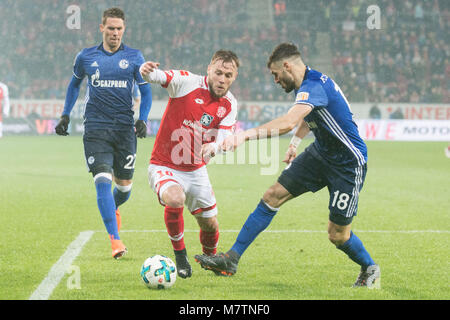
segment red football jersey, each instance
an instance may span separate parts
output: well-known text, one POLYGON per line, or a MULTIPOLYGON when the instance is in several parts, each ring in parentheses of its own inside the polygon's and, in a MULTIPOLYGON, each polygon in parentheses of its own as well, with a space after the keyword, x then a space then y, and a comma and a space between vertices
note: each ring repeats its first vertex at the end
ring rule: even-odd
POLYGON ((224 97, 216 98, 210 94, 206 76, 195 75, 187 71, 179 70, 164 71, 167 81, 161 85, 167 89, 170 97, 164 113, 152 152, 150 163, 164 166, 183 171, 193 171, 205 165, 201 155, 201 148, 202 144, 214 141, 217 135, 218 129, 233 130, 235 125, 237 113, 237 101, 229 91, 224 97))

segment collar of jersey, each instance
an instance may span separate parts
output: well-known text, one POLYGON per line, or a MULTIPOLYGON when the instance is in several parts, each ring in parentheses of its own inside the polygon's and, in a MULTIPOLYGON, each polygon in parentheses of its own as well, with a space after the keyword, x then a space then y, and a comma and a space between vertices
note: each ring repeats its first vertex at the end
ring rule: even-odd
POLYGON ((124 45, 122 42, 118 49, 117 51, 116 49, 116 51, 112 53, 107 51, 103 48, 103 42, 101 42, 99 46, 98 45, 97 50, 100 50, 106 54, 110 56, 114 55, 115 54, 121 50, 124 50, 124 45))
MULTIPOLYGON (((308 66, 306 66, 306 68, 302 82, 303 83, 307 78, 307 76, 309 72, 312 69, 308 66)), ((296 97, 296 96, 300 90, 301 86, 301 84, 299 89, 294 89, 294 97, 296 97)))
POLYGON ((303 79, 304 82, 307 78, 307 76, 308 74, 311 69, 309 66, 306 66, 306 68, 303 79))

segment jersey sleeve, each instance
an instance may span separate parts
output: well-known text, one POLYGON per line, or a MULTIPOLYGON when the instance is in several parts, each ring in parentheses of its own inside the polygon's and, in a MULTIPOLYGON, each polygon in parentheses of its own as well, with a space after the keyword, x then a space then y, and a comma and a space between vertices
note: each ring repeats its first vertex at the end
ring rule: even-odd
POLYGON ((83 51, 82 49, 77 55, 74 60, 73 67, 73 74, 76 78, 81 79, 83 79, 85 75, 85 72, 84 67, 82 62, 83 58, 83 51))
POLYGON ((319 107, 323 107, 328 105, 328 97, 325 91, 320 83, 314 82, 309 82, 301 86, 296 96, 295 100, 295 104, 305 104, 311 106, 312 108, 319 107))
POLYGON ((195 88, 200 86, 203 77, 191 73, 191 72, 183 70, 169 70, 164 72, 166 76, 166 81, 162 84, 162 87, 167 88, 169 96, 173 98, 178 97, 184 96, 195 88))
POLYGON ((138 51, 134 65, 134 78, 136 81, 138 85, 145 84, 146 82, 146 80, 144 80, 139 70, 141 65, 145 62, 145 60, 142 53, 139 51, 138 51))

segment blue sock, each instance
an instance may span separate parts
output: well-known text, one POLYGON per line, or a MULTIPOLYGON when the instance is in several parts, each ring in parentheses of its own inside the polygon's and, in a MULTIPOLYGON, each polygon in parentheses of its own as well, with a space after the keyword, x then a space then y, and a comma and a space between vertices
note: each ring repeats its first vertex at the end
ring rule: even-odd
POLYGON ((347 254, 349 258, 361 266, 364 271, 368 266, 376 264, 372 259, 367 251, 364 247, 362 241, 351 231, 350 238, 346 242, 337 248, 347 254))
POLYGON ((250 214, 248 218, 244 224, 234 244, 231 249, 236 252, 240 255, 242 255, 249 245, 254 241, 258 234, 268 227, 271 222, 277 211, 270 208, 261 200, 254 212, 250 214))
POLYGON ((128 200, 130 196, 131 192, 131 185, 125 187, 116 185, 114 189, 113 190, 113 195, 115 203, 116 208, 117 208, 128 200))
POLYGON ((117 223, 115 212, 116 208, 113 196, 111 190, 112 181, 105 177, 100 177, 95 180, 95 184, 97 192, 97 201, 98 207, 102 217, 104 224, 109 235, 110 239, 119 240, 118 228, 117 223))

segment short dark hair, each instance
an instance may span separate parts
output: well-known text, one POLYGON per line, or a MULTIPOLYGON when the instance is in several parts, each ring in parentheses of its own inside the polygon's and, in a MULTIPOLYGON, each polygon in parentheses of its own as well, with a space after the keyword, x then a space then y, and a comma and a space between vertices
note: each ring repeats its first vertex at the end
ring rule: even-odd
POLYGON ((292 43, 282 43, 275 47, 275 48, 270 56, 268 61, 267 63, 267 67, 270 68, 271 64, 282 60, 288 58, 293 57, 297 57, 301 58, 300 52, 299 51, 296 45, 292 43))
POLYGON ((211 60, 211 62, 213 62, 217 60, 223 60, 223 62, 230 62, 235 64, 238 69, 240 65, 239 57, 238 59, 237 55, 233 52, 234 51, 221 49, 215 52, 211 60))
POLYGON ((103 13, 102 24, 105 24, 108 17, 113 18, 119 18, 123 20, 125 23, 125 14, 123 10, 119 8, 115 7, 107 9, 103 13))

